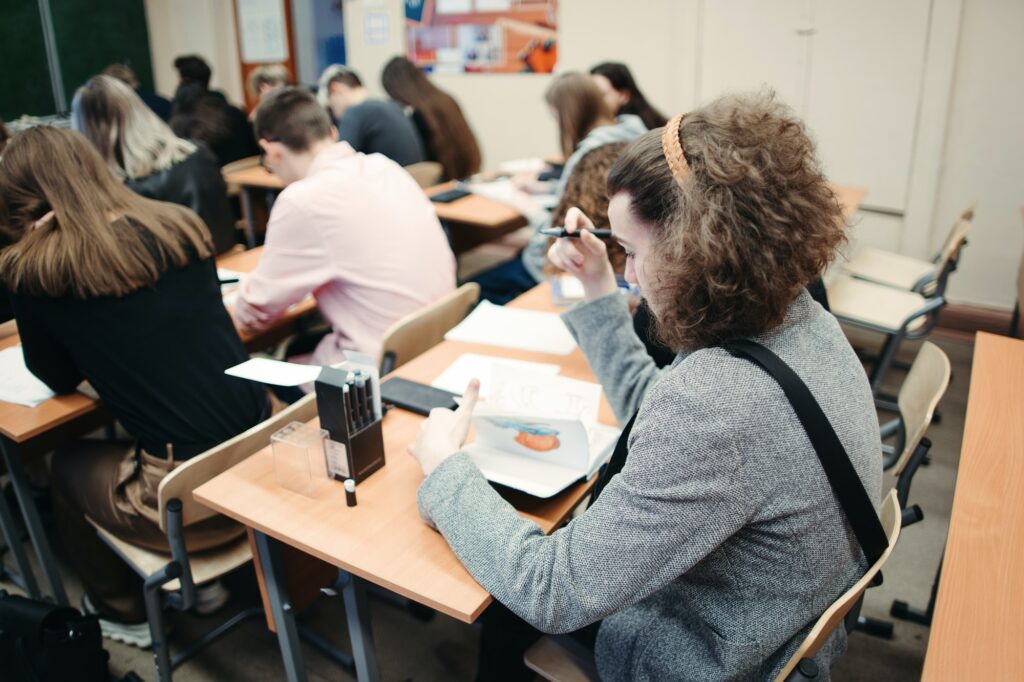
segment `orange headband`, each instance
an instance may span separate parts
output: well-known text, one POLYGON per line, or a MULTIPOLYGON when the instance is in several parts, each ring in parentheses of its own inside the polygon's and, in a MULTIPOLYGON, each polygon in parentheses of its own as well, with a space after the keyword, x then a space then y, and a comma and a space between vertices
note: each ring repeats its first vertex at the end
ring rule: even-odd
POLYGON ((679 129, 682 121, 686 114, 677 114, 664 126, 662 137, 662 148, 672 174, 677 183, 681 186, 689 174, 690 170, 685 158, 679 136, 679 129))

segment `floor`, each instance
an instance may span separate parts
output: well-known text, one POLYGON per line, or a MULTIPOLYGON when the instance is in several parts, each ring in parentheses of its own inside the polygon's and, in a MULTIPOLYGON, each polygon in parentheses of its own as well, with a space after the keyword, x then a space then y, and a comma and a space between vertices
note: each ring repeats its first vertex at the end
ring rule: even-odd
MULTIPOLYGON (((933 440, 931 463, 917 473, 910 499, 922 507, 926 520, 905 530, 884 572, 885 584, 868 592, 862 614, 886 619, 892 599, 901 599, 922 608, 927 602, 934 575, 945 540, 957 467, 970 374, 971 345, 968 339, 936 336, 932 338, 947 352, 952 362, 954 379, 940 406, 942 421, 931 428, 928 435, 933 440)), ((382 680, 472 680, 478 639, 477 628, 438 614, 425 623, 404 609, 380 599, 371 599, 372 620, 382 680)), ((179 669, 174 678, 182 682, 210 682, 228 680, 283 680, 283 671, 276 642, 261 620, 255 618, 179 669)), ((917 680, 920 676, 928 638, 928 628, 900 621, 889 641, 854 632, 846 655, 832 672, 836 681, 917 680)), ((189 614, 172 613, 172 646, 202 633, 233 612, 256 603, 258 598, 251 566, 230 575, 231 603, 218 614, 204 618, 189 614)), ((324 597, 301 617, 301 623, 347 650, 348 641, 340 598, 324 597)), ((119 677, 132 670, 148 681, 155 678, 152 653, 107 641, 112 671, 119 677)), ((355 678, 307 644, 304 648, 305 663, 311 680, 346 680, 355 678)), ((82 591, 69 571, 64 572, 70 594, 76 603, 82 591)), ((896 371, 892 378, 896 387, 902 376, 896 371)), ((914 349, 911 345, 904 355, 912 359, 914 349)), ((0 582, 0 588, 12 590, 12 586, 0 582)))

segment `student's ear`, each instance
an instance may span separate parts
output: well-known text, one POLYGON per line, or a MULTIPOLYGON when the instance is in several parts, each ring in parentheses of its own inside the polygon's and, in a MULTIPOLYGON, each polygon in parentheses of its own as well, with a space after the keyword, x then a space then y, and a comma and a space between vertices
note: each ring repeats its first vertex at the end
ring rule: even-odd
POLYGON ((339 138, 339 134, 336 126, 332 125, 330 127, 330 135, 332 142, 338 142, 339 138))

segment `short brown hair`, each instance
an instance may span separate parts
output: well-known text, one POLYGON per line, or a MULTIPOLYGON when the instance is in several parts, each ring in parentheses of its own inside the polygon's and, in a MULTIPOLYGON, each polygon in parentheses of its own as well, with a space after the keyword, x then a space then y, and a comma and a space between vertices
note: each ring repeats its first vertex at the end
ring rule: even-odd
MULTIPOLYGON (((607 185, 609 171, 628 145, 625 141, 602 145, 588 152, 578 161, 567 179, 562 197, 551 216, 551 226, 563 226, 569 208, 577 207, 593 222, 596 228, 605 229, 609 226, 608 213, 609 196, 607 185)), ((608 258, 617 274, 623 272, 625 261, 624 249, 616 242, 610 241, 608 245, 608 258)))
POLYGON ((255 132, 258 139, 281 142, 290 149, 297 152, 308 150, 313 144, 330 136, 332 124, 326 112, 317 102, 313 94, 300 87, 289 86, 273 91, 257 106, 254 123, 255 132))
POLYGON ((263 65, 250 72, 247 81, 250 92, 253 96, 259 96, 261 86, 266 85, 274 87, 287 85, 290 78, 290 74, 287 68, 284 64, 277 63, 263 65))
POLYGON ((10 138, 10 134, 4 123, 3 119, 0 119, 0 153, 2 153, 7 143, 10 138))
POLYGON ((173 266, 185 266, 193 256, 204 260, 212 255, 211 233, 198 216, 183 206, 151 200, 134 193, 111 173, 99 154, 82 134, 64 129, 37 126, 13 137, 0 165, 0 243, 6 247, 0 252, 0 276, 10 290, 52 297, 71 295, 78 298, 124 295, 156 283, 161 274, 173 266), (51 210, 55 217, 35 228, 35 224, 51 210))
POLYGON ((557 113, 561 151, 565 158, 569 157, 584 138, 603 120, 612 119, 613 115, 604 99, 600 90, 590 77, 578 72, 569 72, 557 77, 550 85, 545 93, 545 100, 557 113))
POLYGON ((662 128, 634 140, 609 175, 609 194, 628 193, 633 215, 652 230, 656 243, 648 270, 656 275, 645 294, 657 319, 657 334, 673 350, 707 347, 729 339, 757 336, 780 324, 796 295, 812 280, 820 276, 845 239, 841 208, 817 161, 814 146, 802 122, 770 93, 724 96, 684 116, 678 134, 690 172, 681 185, 673 178, 661 147, 662 128))
POLYGON ((328 81, 328 85, 335 83, 343 84, 351 88, 363 87, 363 83, 357 73, 353 70, 347 67, 342 66, 332 75, 328 81))

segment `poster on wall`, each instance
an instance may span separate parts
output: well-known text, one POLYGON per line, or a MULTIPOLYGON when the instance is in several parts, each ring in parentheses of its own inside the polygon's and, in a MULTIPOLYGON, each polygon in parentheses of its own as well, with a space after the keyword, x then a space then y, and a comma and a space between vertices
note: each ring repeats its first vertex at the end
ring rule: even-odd
POLYGON ((430 71, 453 73, 512 73, 519 72, 552 73, 557 61, 557 0, 405 0, 405 11, 407 38, 407 57, 420 67, 430 71))
POLYGON ((241 60, 246 63, 264 63, 281 62, 289 58, 288 52, 284 8, 281 0, 237 0, 237 11, 241 48, 241 60))

